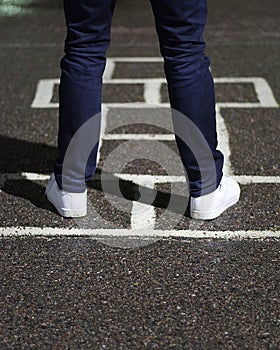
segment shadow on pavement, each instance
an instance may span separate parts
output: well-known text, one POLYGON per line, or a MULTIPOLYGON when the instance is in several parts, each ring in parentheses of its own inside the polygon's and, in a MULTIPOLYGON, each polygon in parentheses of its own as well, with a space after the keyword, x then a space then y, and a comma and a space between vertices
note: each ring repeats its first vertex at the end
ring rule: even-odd
MULTIPOLYGON (((0 174, 11 173, 21 174, 23 172, 27 172, 43 174, 47 174, 51 172, 53 163, 57 155, 57 148, 44 144, 35 143, 27 141, 15 139, 4 136, 0 136, 0 174)), ((150 204, 147 198, 154 198, 152 205, 156 207, 166 209, 169 203, 171 195, 170 193, 154 189, 154 190, 141 186, 129 181, 122 180, 111 174, 106 174, 106 181, 113 182, 117 182, 122 196, 127 200, 136 201, 146 204, 150 204), (139 194, 145 192, 145 197, 139 194)), ((45 185, 37 183, 23 178, 19 180, 6 179, 3 185, 2 190, 8 194, 18 197, 25 198, 37 207, 49 210, 56 212, 46 199, 44 195, 45 185)), ((101 179, 101 170, 97 169, 95 176, 88 184, 89 188, 99 191, 103 191, 101 179)), ((181 213, 182 207, 184 207, 187 199, 186 196, 177 195, 173 195, 176 205, 171 208, 176 213, 181 213)), ((189 208, 188 206, 185 216, 189 216, 189 208)), ((112 191, 111 195, 121 195, 112 191)))

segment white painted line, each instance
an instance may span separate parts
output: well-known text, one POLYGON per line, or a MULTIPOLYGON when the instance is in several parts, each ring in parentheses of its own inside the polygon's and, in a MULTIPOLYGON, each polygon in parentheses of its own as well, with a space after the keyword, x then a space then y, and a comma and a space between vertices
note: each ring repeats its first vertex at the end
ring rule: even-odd
MULTIPOLYGON (((152 183, 166 183, 181 182, 185 182, 186 180, 184 175, 180 176, 156 175, 134 174, 126 174, 118 173, 113 175, 125 181, 131 181, 137 184, 141 184, 148 181, 152 183)), ((257 184, 280 184, 280 176, 262 176, 240 175, 233 175, 232 177, 236 179, 239 183, 244 185, 257 184)), ((49 179, 50 174, 43 174, 29 173, 25 172, 23 173, 8 173, 0 174, 0 184, 2 184, 7 180, 12 180, 16 181, 25 179, 31 181, 45 181, 49 179)), ((106 179, 106 175, 103 175, 102 178, 106 179)), ((109 180, 111 177, 109 175, 109 180)))
POLYGON ((161 104, 161 87, 162 86, 161 82, 154 82, 146 81, 146 82, 144 85, 144 101, 147 103, 161 104))
POLYGON ((24 236, 34 237, 38 237, 42 236, 47 237, 71 237, 75 236, 80 237, 93 237, 97 238, 108 237, 139 238, 185 238, 194 238, 199 239, 203 238, 207 239, 211 238, 224 239, 255 239, 276 238, 280 238, 280 231, 255 231, 251 230, 247 231, 214 231, 192 230, 139 230, 117 229, 78 229, 55 228, 48 227, 42 228, 38 227, 0 227, 0 237, 4 238, 24 236))
POLYGON ((166 108, 170 108, 170 104, 168 103, 163 103, 157 104, 142 102, 132 102, 128 103, 107 103, 103 105, 107 108, 114 108, 129 109, 133 108, 138 109, 153 109, 166 108))
POLYGON ((41 174, 33 173, 21 172, 23 173, 8 173, 0 174, 0 186, 4 186, 6 180, 18 181, 20 180, 39 181, 46 181, 49 179, 50 175, 41 174))
POLYGON ((101 120, 100 134, 98 150, 97 154, 96 163, 98 165, 101 155, 101 150, 104 138, 106 128, 107 124, 107 120, 108 108, 105 107, 107 106, 102 105, 101 120))
POLYGON ((58 79, 43 79, 38 82, 36 91, 34 99, 32 103, 31 108, 56 108, 60 107, 58 103, 52 103, 51 101, 53 97, 54 85, 59 84, 60 80, 58 79))
POLYGON ((220 149, 224 155, 224 165, 223 172, 225 176, 231 176, 233 173, 230 158, 231 154, 229 142, 229 134, 224 120, 220 111, 220 109, 217 105, 216 110, 217 131, 218 137, 218 149, 220 149))
MULTIPOLYGON (((133 102, 129 103, 108 103, 104 104, 106 107, 111 108, 124 108, 122 109, 137 108, 145 109, 154 108, 170 108, 170 104, 168 103, 160 103, 156 104, 143 102, 133 102)), ((278 106, 264 105, 260 103, 234 102, 217 102, 216 104, 217 108, 278 108, 278 106)))
POLYGON ((155 208, 151 205, 149 205, 139 202, 133 201, 132 205, 131 216, 131 229, 134 230, 142 230, 149 229, 153 230, 155 226, 156 220, 155 208))
POLYGON ((178 176, 158 175, 132 174, 128 174, 116 173, 115 176, 125 181, 131 181, 139 185, 142 185, 146 183, 155 183, 153 184, 159 183, 180 182, 185 182, 186 180, 185 176, 178 176))
POLYGON ((244 185, 255 184, 280 184, 280 176, 257 176, 243 175, 237 176, 239 175, 234 175, 233 178, 235 178, 237 182, 244 185))
POLYGON ((152 84, 161 84, 166 83, 166 79, 164 78, 129 78, 130 79, 126 78, 122 79, 108 79, 104 80, 104 83, 107 84, 132 84, 130 85, 137 84, 147 84, 145 83, 152 84))
POLYGON ((172 134, 107 134, 102 138, 105 140, 149 140, 168 141, 175 141, 175 136, 172 134))
MULTIPOLYGON (((154 206, 142 203, 138 201, 133 201, 132 209, 131 214, 131 229, 136 230, 151 229, 152 231, 155 227, 156 221, 156 215, 154 206)), ((149 191, 154 189, 154 179, 148 178, 140 178, 138 183, 144 187, 141 190, 141 197, 144 193, 145 190, 145 199, 152 203, 154 199, 152 196, 153 191, 149 191), (147 187, 149 190, 148 194, 146 191, 147 187)))
POLYGON ((46 174, 41 174, 33 173, 24 172, 20 173, 8 173, 0 174, 0 183, 6 180, 24 180, 24 179, 32 181, 44 181, 48 179, 50 175, 46 174))
MULTIPOLYGON (((175 176, 161 175, 129 174, 113 174, 125 181, 131 181, 137 184, 141 184, 144 180, 150 181, 154 181, 154 183, 168 183, 181 182, 185 182, 186 180, 185 176, 175 176)), ((241 184, 245 185, 256 184, 280 184, 280 176, 251 176, 241 175, 239 176, 231 176, 234 178, 241 184)))
POLYGON ((22 172, 21 175, 23 178, 31 181, 42 181, 47 180, 49 179, 49 175, 45 175, 34 173, 32 173, 22 172))
MULTIPOLYGON (((111 108, 121 108, 125 109, 136 108, 146 109, 155 108, 170 108, 170 103, 150 104, 143 102, 132 102, 130 103, 108 103, 104 104, 106 107, 111 108)), ((266 106, 260 104, 262 103, 250 103, 228 102, 223 102, 221 103, 217 102, 216 104, 217 108, 267 108, 271 108, 273 107, 271 106, 266 106)), ((275 105, 273 108, 276 108, 275 105)))
POLYGON ((140 63, 159 63, 163 62, 163 58, 161 57, 109 57, 108 60, 111 60, 115 62, 119 62, 140 63))
POLYGON ((114 72, 115 66, 115 60, 111 59, 107 59, 106 61, 106 65, 105 70, 103 76, 103 81, 107 80, 111 80, 114 72))
POLYGON ((247 103, 239 102, 218 102, 216 105, 220 108, 271 108, 271 106, 265 106, 260 103, 247 103))
MULTIPOLYGON (((170 103, 156 103, 158 104, 143 102, 130 102, 128 103, 104 103, 101 105, 105 108, 119 108, 126 109, 135 108, 135 109, 139 108, 143 109, 158 108, 170 108, 170 103)), ((37 109, 51 108, 51 109, 59 107, 59 103, 51 103, 52 96, 50 99, 48 96, 43 97, 41 90, 40 93, 36 94, 31 106, 31 108, 39 108, 37 109), (42 97, 37 98, 40 94, 42 97)), ((278 108, 278 106, 265 106, 260 103, 250 103, 228 102, 219 103, 219 102, 215 104, 219 108, 249 108, 247 109, 254 108, 278 108)))
POLYGON ((279 107, 278 103, 277 103, 272 91, 269 85, 265 79, 261 78, 254 78, 254 82, 256 91, 258 98, 262 105, 262 106, 271 107, 279 107))
POLYGON ((214 82, 217 83, 233 83, 231 84, 238 83, 250 83, 254 84, 254 81, 259 78, 257 77, 214 77, 214 82))

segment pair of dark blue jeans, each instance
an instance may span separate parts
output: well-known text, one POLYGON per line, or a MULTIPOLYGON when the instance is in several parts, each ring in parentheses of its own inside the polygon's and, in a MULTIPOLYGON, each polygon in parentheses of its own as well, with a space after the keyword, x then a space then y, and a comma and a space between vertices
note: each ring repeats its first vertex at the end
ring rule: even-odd
MULTIPOLYGON (((91 178, 95 171, 98 144, 93 149, 87 162, 86 170, 83 178, 70 179, 66 186, 62 185, 62 172, 63 162, 67 148, 76 131, 90 118, 95 115, 99 118, 101 110, 102 94, 102 77, 106 62, 106 51, 109 47, 111 23, 115 5, 115 0, 64 0, 64 5, 67 28, 67 35, 65 43, 65 55, 61 62, 61 80, 59 90, 59 122, 58 145, 59 156, 54 166, 54 172, 59 187, 71 192, 82 192, 85 188, 85 182, 91 178)), ((219 184, 222 177, 223 159, 223 154, 217 150, 217 141, 214 84, 209 68, 210 60, 204 53, 206 45, 202 37, 207 19, 207 0, 150 0, 154 15, 161 53, 164 59, 164 68, 167 81, 171 107, 184 115, 194 123, 203 135, 210 149, 215 169, 208 170, 216 173, 202 194, 211 193, 219 184)), ((189 180, 190 192, 191 196, 196 197, 201 196, 201 172, 196 158, 193 152, 180 137, 176 137, 179 152, 189 180)))

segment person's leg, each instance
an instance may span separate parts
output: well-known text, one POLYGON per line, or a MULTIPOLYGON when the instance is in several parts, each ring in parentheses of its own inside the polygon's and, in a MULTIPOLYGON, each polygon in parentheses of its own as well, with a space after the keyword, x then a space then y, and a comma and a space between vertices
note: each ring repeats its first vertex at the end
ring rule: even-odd
MULTIPOLYGON (((67 35, 65 43, 65 55, 61 62, 61 78, 59 90, 59 121, 58 148, 59 156, 54 166, 54 172, 56 180, 60 189, 62 189, 62 167, 66 151, 71 140, 78 129, 90 118, 94 116, 100 117, 102 96, 102 77, 105 66, 105 56, 110 40, 110 31, 113 12, 115 4, 115 0, 64 0, 64 6, 67 29, 67 35)), ((96 168, 97 144, 91 153, 87 163, 86 174, 83 174, 83 160, 78 156, 74 160, 76 169, 81 167, 80 172, 72 172, 73 179, 67 179, 67 188, 63 189, 69 192, 83 192, 86 186, 84 181, 91 178, 96 168)), ((90 142, 90 140, 85 140, 82 142, 90 142)))
MULTIPOLYGON (((208 144, 212 154, 216 170, 216 176, 212 177, 212 183, 208 184, 206 190, 203 194, 210 193, 217 188, 222 178, 223 158, 222 153, 217 150, 217 141, 214 88, 213 80, 209 68, 210 62, 209 58, 204 55, 205 43, 202 37, 207 17, 207 0, 151 0, 153 10, 160 44, 161 53, 164 59, 164 67, 168 85, 171 107, 184 115, 188 118, 198 127, 208 144)), ((180 154, 189 179, 190 189, 190 193, 192 197, 197 197, 201 196, 201 173, 196 158, 191 150, 180 138, 176 137, 176 139, 180 154)), ((174 124, 174 130, 176 134, 176 127, 174 124)))

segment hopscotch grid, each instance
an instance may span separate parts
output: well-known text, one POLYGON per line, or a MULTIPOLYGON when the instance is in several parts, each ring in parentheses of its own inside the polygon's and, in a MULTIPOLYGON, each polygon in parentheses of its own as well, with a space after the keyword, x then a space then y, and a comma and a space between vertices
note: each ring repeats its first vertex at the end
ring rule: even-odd
MULTIPOLYGON (((220 106, 226 108, 243 108, 273 107, 280 107, 276 101, 272 91, 266 80, 261 77, 221 77, 219 78, 214 78, 214 83, 234 83, 232 84, 241 83, 249 83, 253 84, 260 103, 221 103, 220 106)), ((119 79, 113 79, 113 74, 117 63, 162 63, 163 61, 162 57, 109 57, 107 60, 104 75, 104 84, 140 84, 138 83, 146 84, 146 89, 152 91, 151 85, 160 86, 167 83, 165 77, 157 78, 119 79)), ((52 92, 55 84, 59 84, 60 79, 42 79, 38 83, 34 100, 31 107, 34 108, 57 108, 59 103, 51 103, 52 92)), ((158 91, 156 94, 155 103, 160 102, 158 99, 158 91)), ((147 96, 151 96, 148 93, 147 96)), ((150 98, 148 97, 148 103, 150 98)))
MULTIPOLYGON (((219 78, 214 78, 214 82, 217 84, 227 83, 240 84, 250 83, 254 85, 255 90, 259 103, 254 103, 247 102, 245 103, 234 102, 226 103, 217 103, 218 107, 225 108, 278 108, 279 106, 268 83, 261 77, 223 77, 219 78)), ((165 78, 149 78, 127 79, 112 79, 113 73, 118 59, 110 59, 107 63, 103 80, 104 84, 144 84, 144 97, 146 103, 151 103, 160 104, 161 101, 160 96, 160 90, 162 85, 167 83, 165 78)), ((60 82, 60 79, 43 79, 38 82, 35 97, 31 106, 33 108, 58 108, 58 103, 51 102, 53 94, 54 86, 60 82)), ((132 60, 129 59, 122 62, 140 62, 142 61, 132 60)), ((117 106, 120 104, 108 104, 108 106, 117 106)), ((145 60, 147 62, 151 61, 145 60)))
MULTIPOLYGON (((113 79, 114 70, 118 62, 134 62, 161 63, 163 60, 159 57, 116 57, 112 58, 108 58, 104 75, 104 84, 143 84, 144 88, 144 102, 124 103, 106 103, 102 104, 102 108, 103 116, 101 126, 100 144, 99 151, 104 140, 146 140, 175 141, 174 134, 106 134, 107 111, 111 108, 170 108, 169 103, 161 103, 161 88, 166 82, 166 78, 113 79)), ((223 152, 228 161, 225 165, 225 174, 232 176, 241 184, 264 183, 271 183, 276 184, 280 183, 280 177, 274 176, 234 176, 229 159, 230 155, 229 139, 227 129, 221 113, 222 108, 279 108, 272 91, 266 80, 260 77, 222 77, 213 79, 216 84, 230 83, 233 84, 253 84, 259 102, 247 102, 243 103, 235 102, 225 102, 216 104, 217 114, 217 125, 219 132, 219 137, 223 152)), ((131 230, 126 230, 129 232, 134 232, 141 228, 152 229, 152 233, 158 231, 153 229, 155 226, 155 212, 152 206, 137 202, 133 202, 131 222, 131 230), (145 212, 145 218, 141 217, 137 214, 145 212)), ((38 82, 34 99, 31 106, 33 108, 58 108, 58 103, 52 102, 53 94, 55 85, 59 84, 60 79, 43 79, 38 82)), ((171 182, 185 182, 185 176, 168 176, 146 175, 120 174, 113 174, 121 179, 135 182, 141 185, 145 186, 146 181, 152 181, 153 184, 171 182)), ((0 174, 0 184, 2 185, 7 178, 16 180, 24 178, 32 181, 47 180, 48 175, 44 175, 29 173, 23 173, 19 174, 0 174)), ((227 234, 216 231, 216 234, 219 238, 234 237, 234 235, 248 237, 248 232, 244 233, 231 231, 227 234)), ((196 238, 214 237, 212 232, 209 237, 206 232, 198 232, 196 238)), ((194 233, 194 231, 180 230, 180 237, 185 234, 190 238, 194 233)), ((110 235, 118 230, 97 230, 110 235)), ((256 231, 259 239, 261 237, 258 231, 256 231)), ((98 151, 98 161, 100 157, 100 153, 98 151)), ((272 231, 268 231, 270 236, 272 231)))

